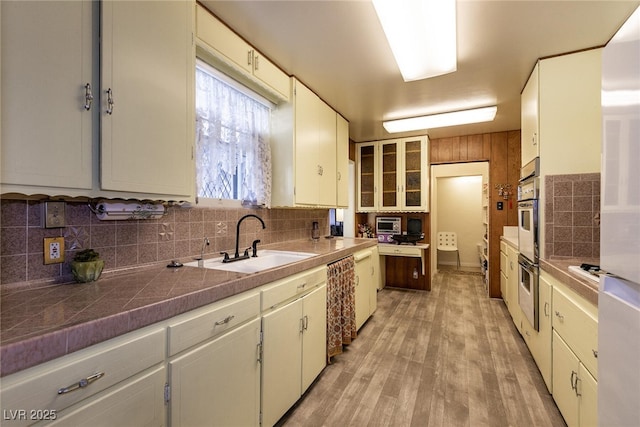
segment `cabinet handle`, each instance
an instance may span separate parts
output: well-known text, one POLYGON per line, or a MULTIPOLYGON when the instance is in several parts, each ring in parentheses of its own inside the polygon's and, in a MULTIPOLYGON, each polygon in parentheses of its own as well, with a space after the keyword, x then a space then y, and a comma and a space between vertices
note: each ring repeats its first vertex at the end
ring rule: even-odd
POLYGON ((252 49, 251 51, 250 49, 247 54, 247 65, 252 65, 253 53, 252 49))
POLYGON ((299 285, 297 285, 297 289, 304 289, 306 287, 307 283, 305 282, 299 285))
POLYGON ((563 321, 564 317, 559 311, 555 311, 556 318, 557 316, 560 321, 563 321))
POLYGON ((114 107, 114 105, 113 92, 111 88, 106 89, 107 97, 107 108, 106 113, 110 115, 112 115, 114 107))
POLYGON ((259 56, 257 55, 255 55, 254 60, 254 70, 257 71, 259 70, 259 56))
POLYGON ((580 398, 581 394, 578 390, 578 381, 582 381, 581 380, 576 373, 575 380, 575 388, 574 386, 575 395, 580 398))
POLYGON ((58 390, 58 394, 65 394, 76 390, 82 388, 86 387, 93 382, 103 377, 106 374, 103 372, 99 372, 82 379, 76 383, 66 387, 61 388, 58 390))
POLYGON ((341 181, 341 172, 338 171, 337 176, 338 181, 341 181))
POLYGON ((309 329, 308 328, 309 319, 307 315, 306 314, 303 318, 303 327, 305 331, 309 329))
POLYGON ((532 145, 537 145, 537 133, 534 133, 532 139, 532 145))
POLYGON ((574 381, 574 378, 577 378, 577 372, 576 372, 572 370, 570 380, 571 387, 574 391, 575 390, 576 384, 574 381))
POLYGON ((547 302, 545 302, 544 307, 544 313, 545 317, 549 317, 548 309, 549 307, 549 303, 547 302))
POLYGON ((323 175, 323 167, 320 165, 318 165, 317 168, 317 174, 321 176, 323 175))
POLYGON ((234 315, 230 315, 225 318, 221 320, 215 322, 215 325, 218 326, 226 324, 230 322, 235 316, 234 315))
POLYGON ((302 333, 303 333, 304 329, 304 318, 300 318, 299 328, 299 332, 302 333))
POLYGON ((592 349, 592 351, 594 358, 598 358, 598 351, 594 349, 592 349))
POLYGON ((92 94, 92 89, 90 83, 85 84, 85 100, 84 109, 88 111, 89 110, 91 109, 92 103, 92 102, 94 98, 92 94))

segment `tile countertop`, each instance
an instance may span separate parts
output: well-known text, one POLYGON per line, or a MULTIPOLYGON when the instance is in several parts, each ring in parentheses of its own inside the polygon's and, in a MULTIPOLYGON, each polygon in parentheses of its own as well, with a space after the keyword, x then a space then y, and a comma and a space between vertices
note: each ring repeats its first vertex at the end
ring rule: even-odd
POLYGON ((0 376, 4 376, 177 315, 311 268, 338 260, 359 250, 376 245, 377 241, 372 239, 322 238, 317 243, 307 240, 265 245, 264 249, 310 252, 318 255, 304 260, 258 273, 248 274, 190 267, 167 268, 165 263, 131 269, 127 272, 105 273, 99 281, 86 284, 60 284, 31 288, 4 289, 0 296, 1 323, 0 328, 0 376))
POLYGON ((579 266, 583 263, 587 263, 599 265, 599 259, 584 259, 562 258, 553 258, 549 259, 539 259, 540 268, 581 296, 597 307, 598 303, 599 284, 588 280, 573 273, 567 268, 570 266, 579 266))

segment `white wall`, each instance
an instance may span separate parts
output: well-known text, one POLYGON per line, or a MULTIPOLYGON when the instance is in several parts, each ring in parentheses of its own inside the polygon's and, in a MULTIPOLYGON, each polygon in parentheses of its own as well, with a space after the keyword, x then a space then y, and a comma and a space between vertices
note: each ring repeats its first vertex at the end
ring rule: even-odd
MULTIPOLYGON (((436 234, 441 231, 452 231, 457 233, 461 266, 480 267, 480 261, 478 255, 477 244, 482 243, 484 232, 484 227, 482 223, 482 175, 475 176, 444 177, 438 178, 437 206, 438 204, 437 219, 438 229, 434 230, 436 234)), ((438 252, 438 264, 456 265, 457 261, 455 253, 438 252)))
MULTIPOLYGON (((461 254, 461 264, 466 265, 472 261, 474 266, 479 266, 477 251, 477 244, 482 242, 484 231, 482 223, 482 183, 488 183, 489 177, 489 162, 474 162, 470 163, 431 165, 431 206, 430 213, 431 231, 431 271, 432 277, 437 271, 437 234, 439 230, 461 232, 457 230, 444 230, 443 226, 461 227, 456 218, 478 218, 469 221, 475 227, 476 222, 481 231, 477 238, 475 232, 464 238, 468 241, 464 243, 461 236, 459 245, 471 245, 473 249, 462 249, 461 254), (464 195, 457 196, 451 187, 457 181, 447 181, 442 179, 457 177, 471 177, 481 176, 482 180, 477 190, 477 208, 475 202, 466 203, 464 195), (449 213, 440 215, 441 210, 449 213), (455 224, 446 223, 451 219, 455 224), (463 204, 455 207, 459 202, 463 204), (439 194, 443 193, 442 200, 439 194)), ((466 194, 472 190, 464 189, 459 189, 466 194)))

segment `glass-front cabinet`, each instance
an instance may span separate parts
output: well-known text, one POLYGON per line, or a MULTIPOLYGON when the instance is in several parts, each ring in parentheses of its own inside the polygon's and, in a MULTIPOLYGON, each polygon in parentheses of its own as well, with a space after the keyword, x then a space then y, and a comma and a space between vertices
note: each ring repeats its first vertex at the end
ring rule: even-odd
POLYGON ((377 211, 378 204, 377 201, 377 168, 378 146, 374 141, 373 143, 363 143, 357 145, 357 181, 358 185, 357 196, 357 208, 358 212, 366 212, 377 211))
POLYGON ((357 208, 359 212, 426 212, 428 208, 428 138, 424 136, 417 137, 362 143, 357 145, 358 189, 358 204, 357 208))

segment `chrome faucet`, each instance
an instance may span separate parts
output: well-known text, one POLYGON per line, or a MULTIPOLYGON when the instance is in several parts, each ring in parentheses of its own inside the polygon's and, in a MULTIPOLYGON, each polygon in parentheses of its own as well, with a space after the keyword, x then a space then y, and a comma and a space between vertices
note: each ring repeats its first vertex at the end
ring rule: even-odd
MULTIPOLYGON (((249 258, 248 248, 245 250, 242 256, 239 253, 240 224, 247 218, 253 217, 259 220, 262 225, 262 228, 265 229, 266 227, 265 223, 261 218, 254 214, 248 214, 239 219, 237 224, 236 235, 235 249, 235 253, 233 258, 229 258, 228 253, 224 252, 220 252, 224 257, 222 262, 227 263, 249 258)), ((252 245, 253 249, 253 257, 257 256, 257 243, 259 243, 259 240, 255 240, 252 245)))
POLYGON ((208 237, 204 237, 203 245, 202 246, 200 258, 198 258, 198 267, 204 267, 204 254, 206 246, 209 246, 210 244, 208 237))

